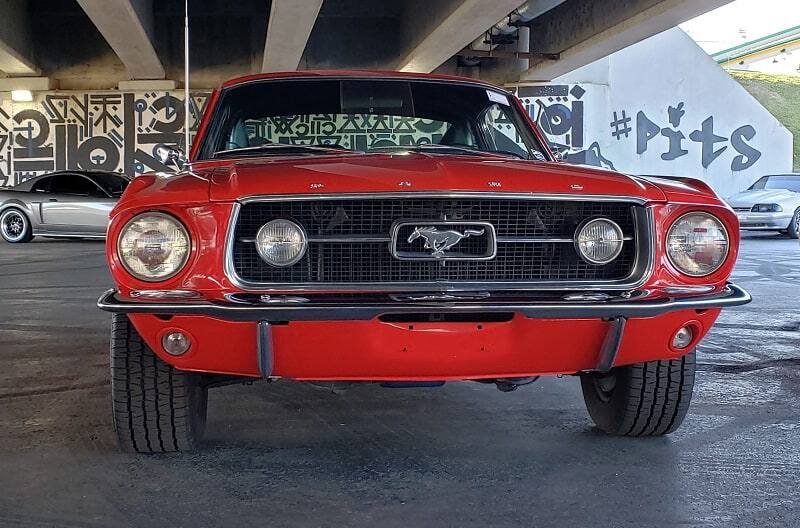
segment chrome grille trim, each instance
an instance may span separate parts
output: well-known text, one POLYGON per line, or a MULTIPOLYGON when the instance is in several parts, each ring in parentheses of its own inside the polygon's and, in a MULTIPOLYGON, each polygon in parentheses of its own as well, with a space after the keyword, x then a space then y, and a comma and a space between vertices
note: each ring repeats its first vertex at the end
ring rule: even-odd
MULTIPOLYGON (((307 238, 308 242, 313 243, 342 243, 353 242, 376 243, 391 242, 391 237, 361 237, 357 236, 351 237, 327 237, 313 236, 307 238)), ((535 237, 496 237, 495 239, 498 244, 507 243, 574 243, 574 238, 557 238, 535 237)), ((237 240, 246 243, 255 243, 255 238, 244 237, 237 240)), ((623 241, 631 241, 635 238, 628 236, 624 236, 623 241)))
MULTIPOLYGON (((598 281, 571 280, 567 281, 477 281, 375 282, 344 283, 290 282, 281 283, 255 282, 243 280, 236 272, 233 256, 236 229, 242 205, 259 202, 373 199, 413 199, 420 198, 443 199, 491 199, 618 202, 643 206, 649 202, 644 198, 612 195, 577 195, 565 193, 550 194, 493 192, 408 192, 370 193, 263 195, 248 196, 234 203, 226 237, 224 264, 224 275, 234 286, 244 291, 271 293, 306 291, 311 292, 405 292, 438 291, 443 292, 499 290, 542 290, 587 291, 593 290, 618 291, 637 289, 646 283, 653 271, 655 250, 654 219, 651 208, 634 208, 634 222, 637 235, 634 261, 631 274, 626 279, 598 281)), ((505 237, 505 243, 518 241, 505 237)), ((534 241, 522 238, 521 242, 534 241)), ((347 238, 348 242, 360 240, 347 238)), ((542 243, 547 240, 535 240, 542 243)))

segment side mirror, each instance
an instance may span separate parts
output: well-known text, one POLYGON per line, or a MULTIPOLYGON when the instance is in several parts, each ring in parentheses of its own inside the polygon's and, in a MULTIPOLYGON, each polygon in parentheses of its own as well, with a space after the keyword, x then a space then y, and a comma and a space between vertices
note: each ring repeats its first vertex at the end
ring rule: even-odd
POLYGON ((175 164, 180 170, 188 163, 188 159, 185 153, 180 148, 163 145, 161 145, 156 148, 156 155, 159 160, 166 165, 175 164))
POLYGON ((556 161, 560 162, 564 162, 566 159, 566 152, 567 151, 558 149, 553 151, 554 157, 556 161))

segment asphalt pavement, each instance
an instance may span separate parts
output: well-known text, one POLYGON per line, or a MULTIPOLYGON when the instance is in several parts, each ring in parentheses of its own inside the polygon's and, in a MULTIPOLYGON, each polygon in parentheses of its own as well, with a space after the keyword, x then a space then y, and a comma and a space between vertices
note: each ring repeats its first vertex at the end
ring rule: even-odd
POLYGON ((480 383, 452 383, 438 389, 383 389, 369 384, 334 393, 305 384, 286 382, 228 386, 211 390, 206 441, 201 451, 190 455, 138 456, 117 453, 111 423, 107 352, 109 316, 94 307, 95 298, 111 284, 100 242, 38 240, 26 245, 0 244, 0 526, 98 527, 103 526, 348 526, 705 527, 800 527, 800 508, 800 244, 778 235, 745 235, 734 279, 753 294, 753 304, 726 311, 699 349, 699 375, 690 413, 683 427, 669 437, 649 439, 612 438, 595 431, 584 408, 577 378, 544 379, 507 395, 480 383))

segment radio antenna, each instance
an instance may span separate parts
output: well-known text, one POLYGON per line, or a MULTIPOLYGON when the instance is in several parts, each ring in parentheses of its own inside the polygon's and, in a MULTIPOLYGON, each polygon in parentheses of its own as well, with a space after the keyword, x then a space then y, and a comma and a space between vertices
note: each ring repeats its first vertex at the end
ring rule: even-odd
POLYGON ((189 63, 189 25, 188 6, 189 0, 185 0, 185 9, 184 54, 185 69, 184 90, 185 121, 184 125, 185 131, 185 138, 184 151, 188 159, 190 149, 190 116, 191 102, 190 97, 189 74, 190 70, 189 63))

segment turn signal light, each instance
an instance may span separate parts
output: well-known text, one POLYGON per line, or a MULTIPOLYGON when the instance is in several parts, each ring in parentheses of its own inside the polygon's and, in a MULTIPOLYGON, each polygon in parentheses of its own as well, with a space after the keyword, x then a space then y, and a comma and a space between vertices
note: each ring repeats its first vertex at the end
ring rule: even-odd
POLYGON ((185 354, 189 349, 191 345, 191 341, 187 335, 178 331, 173 331, 164 335, 162 339, 162 346, 167 353, 174 356, 179 356, 185 354))
POLYGON ((686 326, 679 329, 675 334, 672 340, 672 344, 673 348, 680 350, 687 348, 692 342, 694 338, 694 333, 691 327, 686 326))

